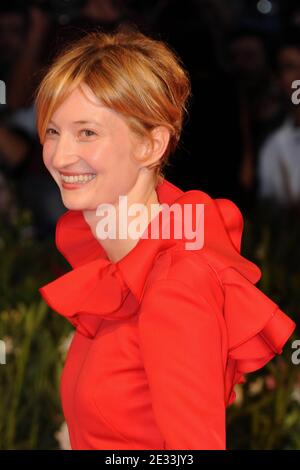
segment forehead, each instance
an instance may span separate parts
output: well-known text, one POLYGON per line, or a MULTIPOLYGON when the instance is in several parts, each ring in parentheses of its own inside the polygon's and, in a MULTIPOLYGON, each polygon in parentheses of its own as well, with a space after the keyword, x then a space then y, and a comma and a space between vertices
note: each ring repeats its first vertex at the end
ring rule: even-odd
POLYGON ((72 123, 83 124, 94 120, 104 125, 108 125, 114 123, 121 118, 118 113, 104 105, 95 95, 90 88, 83 84, 75 88, 70 93, 57 108, 51 117, 51 121, 59 123, 59 122, 72 121, 72 123))
POLYGON ((90 88, 82 84, 77 86, 72 90, 69 91, 66 97, 57 109, 57 110, 66 109, 70 107, 74 107, 73 112, 75 112, 78 107, 90 109, 100 109, 104 107, 100 101, 94 94, 90 88))
POLYGON ((99 114, 103 113, 106 108, 87 86, 81 86, 74 88, 58 107, 54 112, 52 117, 66 117, 69 115, 73 118, 79 115, 78 119, 81 119, 80 115, 85 112, 95 114, 99 114))

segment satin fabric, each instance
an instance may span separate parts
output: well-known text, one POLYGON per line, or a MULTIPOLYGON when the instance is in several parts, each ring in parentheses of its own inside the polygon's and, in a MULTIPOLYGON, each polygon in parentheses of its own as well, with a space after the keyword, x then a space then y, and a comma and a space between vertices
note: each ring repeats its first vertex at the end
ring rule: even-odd
MULTIPOLYGON (((149 236, 140 239, 134 248, 117 263, 111 262, 98 240, 93 235, 81 211, 67 211, 58 221, 56 231, 56 245, 73 269, 38 290, 51 308, 64 317, 74 326, 75 332, 66 360, 61 379, 61 395, 63 411, 68 427, 72 449, 220 449, 226 449, 226 407, 235 401, 234 385, 245 381, 245 374, 261 368, 280 352, 297 325, 271 299, 255 286, 262 274, 258 266, 240 254, 244 221, 241 212, 233 202, 227 199, 214 199, 202 191, 195 190, 184 192, 163 178, 156 187, 159 203, 171 206, 174 202, 184 208, 185 204, 191 204, 193 221, 197 224, 196 204, 204 204, 204 244, 200 249, 186 250, 186 236, 164 238, 161 230, 159 238, 151 239, 151 227, 155 222, 162 229, 164 219, 161 211, 149 224, 145 232, 149 236)), ((174 224, 175 216, 170 210, 169 221, 174 224)))

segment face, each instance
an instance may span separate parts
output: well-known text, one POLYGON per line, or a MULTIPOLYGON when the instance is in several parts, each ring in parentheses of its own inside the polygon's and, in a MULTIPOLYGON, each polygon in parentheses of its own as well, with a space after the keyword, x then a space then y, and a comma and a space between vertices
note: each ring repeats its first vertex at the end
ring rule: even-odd
POLYGON ((136 157, 140 150, 138 138, 129 128, 123 117, 114 111, 102 105, 88 87, 84 84, 74 90, 55 112, 48 124, 43 149, 43 159, 45 165, 59 187, 64 205, 71 210, 96 210, 98 205, 104 203, 116 204, 120 195, 126 195, 135 184, 141 165, 136 157))

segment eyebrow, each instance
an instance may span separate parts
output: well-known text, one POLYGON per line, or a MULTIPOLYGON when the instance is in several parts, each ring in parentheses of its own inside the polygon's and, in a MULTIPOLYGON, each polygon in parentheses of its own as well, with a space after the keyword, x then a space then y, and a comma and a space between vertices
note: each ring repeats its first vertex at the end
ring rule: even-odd
MULTIPOLYGON (((72 124, 95 124, 101 127, 101 124, 99 122, 91 120, 76 120, 78 121, 73 121, 72 124)), ((52 119, 51 121, 50 119, 49 124, 51 123, 58 127, 52 119)))

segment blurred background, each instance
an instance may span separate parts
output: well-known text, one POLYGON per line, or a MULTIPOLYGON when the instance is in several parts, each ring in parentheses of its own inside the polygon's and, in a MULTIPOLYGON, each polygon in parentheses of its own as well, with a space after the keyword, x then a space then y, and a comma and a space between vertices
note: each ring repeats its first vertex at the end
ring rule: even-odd
POLYGON ((69 323, 49 309, 40 298, 37 288, 71 269, 54 248, 54 232, 57 219, 64 211, 58 190, 42 163, 42 149, 36 131, 33 95, 45 68, 64 45, 94 29, 111 31, 120 24, 134 23, 143 32, 164 40, 178 52, 191 76, 193 95, 179 146, 165 171, 165 177, 184 190, 199 189, 216 198, 230 198, 242 210, 245 225, 241 252, 262 268, 263 275, 257 286, 279 304, 282 309, 296 321, 298 327, 282 356, 274 359, 260 371, 250 374, 245 384, 236 388, 237 400, 227 411, 227 443, 229 449, 300 449, 300 365, 291 363, 292 343, 299 335, 300 301, 300 107, 293 84, 300 79, 300 2, 289 0, 189 0, 182 2, 171 0, 28 0, 0 0, 0 79, 6 84, 6 99, 0 107, 0 339, 5 342, 6 364, 0 364, 0 449, 67 449, 69 444, 59 399, 59 378, 73 331, 69 323))

